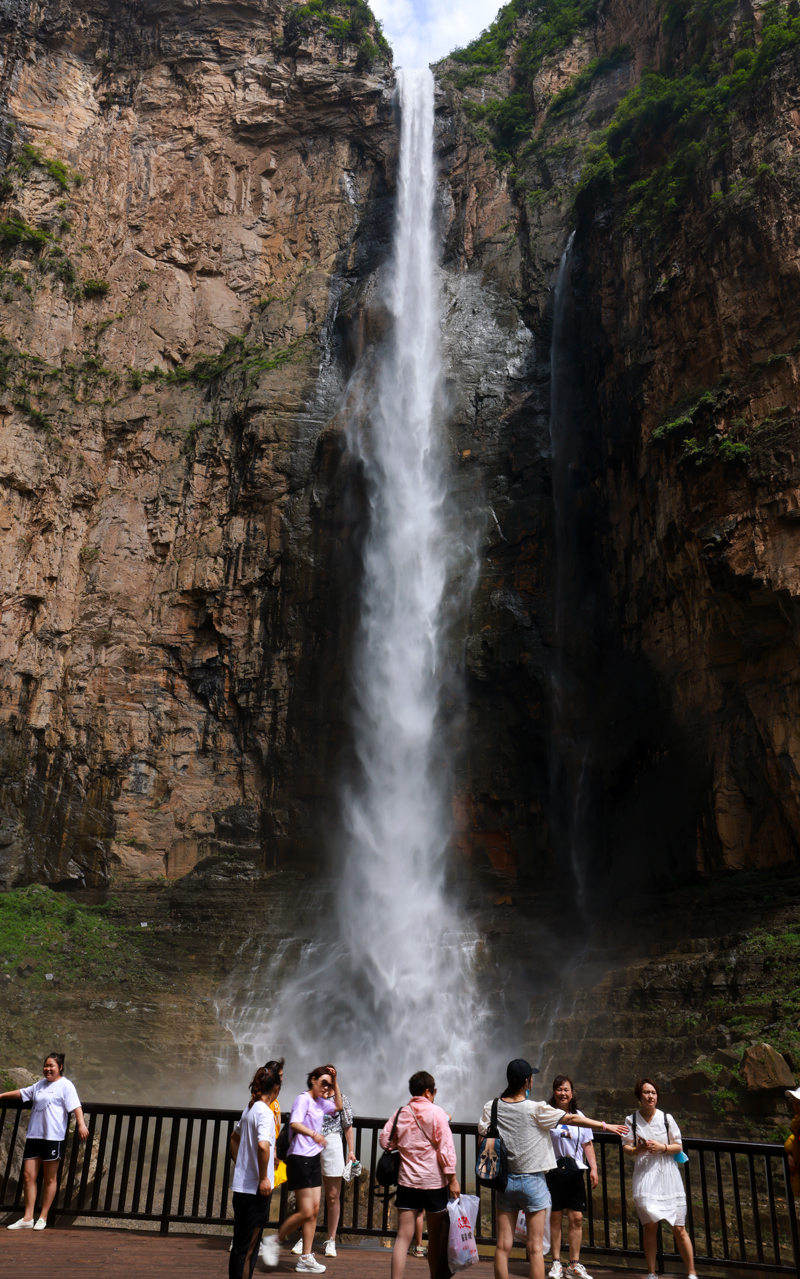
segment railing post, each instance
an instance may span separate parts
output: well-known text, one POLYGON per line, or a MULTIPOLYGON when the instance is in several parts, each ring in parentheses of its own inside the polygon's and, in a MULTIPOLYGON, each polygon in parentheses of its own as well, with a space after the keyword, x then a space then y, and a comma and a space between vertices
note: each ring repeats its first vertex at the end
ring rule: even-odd
POLYGON ((791 1182, 791 1174, 786 1153, 784 1150, 783 1161, 784 1181, 793 1251, 793 1259, 796 1269, 800 1274, 800 1234, 798 1230, 798 1224, 795 1200, 791 1182))
POLYGON ((160 1227, 160 1234, 165 1235, 169 1233, 169 1221, 174 1181, 181 1118, 177 1115, 172 1118, 164 1194, 160 1227))

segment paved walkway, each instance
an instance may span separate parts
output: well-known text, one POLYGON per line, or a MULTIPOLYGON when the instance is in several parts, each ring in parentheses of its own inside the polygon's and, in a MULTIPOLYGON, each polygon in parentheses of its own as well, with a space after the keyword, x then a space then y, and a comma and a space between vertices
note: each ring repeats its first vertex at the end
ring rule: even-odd
MULTIPOLYGON (((183 1279, 224 1279, 227 1274, 229 1239, 219 1236, 160 1235, 129 1230, 70 1227, 40 1233, 0 1231, 0 1279, 48 1279, 107 1279, 119 1276, 128 1279, 168 1279, 179 1276, 183 1279)), ((389 1249, 340 1248, 338 1258, 329 1260, 326 1279, 389 1279, 389 1249)), ((405 1279, 429 1279, 427 1261, 409 1257, 405 1279)), ((493 1279, 491 1261, 482 1261, 470 1270, 470 1279, 493 1279)), ((256 1276, 268 1273, 294 1274, 294 1259, 286 1254, 276 1272, 266 1272, 257 1265, 256 1276)), ((519 1279, 528 1274, 526 1262, 511 1260, 510 1273, 519 1279)), ((619 1273, 592 1267, 593 1279, 619 1279, 619 1273)))

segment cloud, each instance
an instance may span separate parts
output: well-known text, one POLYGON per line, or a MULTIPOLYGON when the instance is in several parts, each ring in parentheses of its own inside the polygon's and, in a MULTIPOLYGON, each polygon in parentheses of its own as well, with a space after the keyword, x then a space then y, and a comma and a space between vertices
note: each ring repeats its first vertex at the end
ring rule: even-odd
POLYGON ((456 47, 465 45, 475 38, 494 20, 500 6, 499 0, 370 0, 372 10, 383 24, 385 34, 394 51, 395 65, 408 68, 425 66, 440 59, 456 47))

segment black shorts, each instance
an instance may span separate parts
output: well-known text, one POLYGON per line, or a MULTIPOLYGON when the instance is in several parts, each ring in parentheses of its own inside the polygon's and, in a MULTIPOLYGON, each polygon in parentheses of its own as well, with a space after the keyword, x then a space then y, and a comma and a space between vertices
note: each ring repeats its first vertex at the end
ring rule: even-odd
POLYGON ((441 1188, 427 1189, 414 1188, 398 1185, 395 1203, 397 1210, 421 1210, 432 1213, 438 1213, 447 1211, 449 1197, 449 1191, 447 1186, 441 1188))
POLYGON ((63 1156, 65 1140, 56 1141, 43 1138, 26 1138, 23 1153, 22 1160, 37 1158, 47 1162, 60 1160, 63 1156))
POLYGON ((321 1164, 321 1156, 318 1154, 313 1156, 289 1155, 287 1159, 287 1185, 290 1190, 321 1187, 322 1183, 321 1164))
POLYGON ((552 1211, 576 1211, 582 1213, 586 1211, 586 1200, 585 1173, 579 1169, 557 1169, 546 1172, 546 1179, 552 1202, 552 1211))

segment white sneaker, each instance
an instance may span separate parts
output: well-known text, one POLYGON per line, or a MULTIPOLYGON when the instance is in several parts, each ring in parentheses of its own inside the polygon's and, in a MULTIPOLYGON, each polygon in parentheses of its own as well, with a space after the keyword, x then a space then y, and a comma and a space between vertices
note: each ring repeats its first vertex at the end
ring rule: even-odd
POLYGON ((337 1257, 335 1239, 329 1239, 325 1241, 323 1252, 326 1257, 337 1257))
POLYGON ((562 1279, 563 1269, 560 1260, 554 1260, 554 1261, 549 1271, 548 1279, 562 1279))
POLYGON ((313 1254, 302 1254, 295 1268, 297 1272, 304 1273, 313 1273, 317 1274, 325 1272, 326 1267, 320 1264, 313 1254))
POLYGON ((574 1263, 570 1262, 567 1268, 566 1273, 567 1279, 592 1279, 581 1262, 574 1263))
POLYGON ((23 1218, 12 1224, 6 1228, 10 1230, 31 1229, 35 1228, 33 1220, 26 1220, 23 1218))
POLYGON ((268 1268, 274 1268, 279 1264, 280 1256, 280 1246, 276 1235, 272 1235, 264 1237, 260 1246, 259 1255, 262 1264, 268 1268))
POLYGON ((34 1231, 40 1231, 45 1229, 47 1224, 46 1219, 42 1219, 41 1216, 36 1222, 34 1226, 34 1231))
POLYGON ((303 1247, 303 1241, 302 1236, 296 1243, 291 1250, 294 1255, 302 1255, 303 1247))

